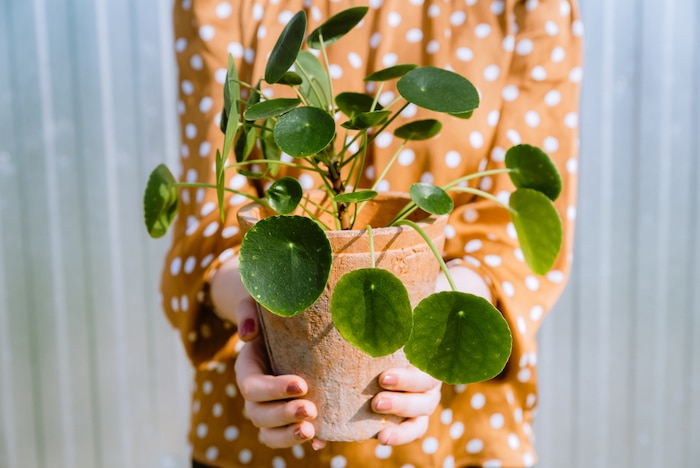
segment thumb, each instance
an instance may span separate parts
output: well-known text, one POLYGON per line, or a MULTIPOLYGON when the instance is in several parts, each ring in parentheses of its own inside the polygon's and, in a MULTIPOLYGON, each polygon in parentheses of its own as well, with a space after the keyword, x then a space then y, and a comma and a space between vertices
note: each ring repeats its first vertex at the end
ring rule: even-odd
POLYGON ((244 298, 239 301, 235 309, 236 318, 236 322, 238 324, 238 331, 240 339, 247 342, 253 340, 258 337, 260 332, 258 310, 256 302, 248 294, 244 298))

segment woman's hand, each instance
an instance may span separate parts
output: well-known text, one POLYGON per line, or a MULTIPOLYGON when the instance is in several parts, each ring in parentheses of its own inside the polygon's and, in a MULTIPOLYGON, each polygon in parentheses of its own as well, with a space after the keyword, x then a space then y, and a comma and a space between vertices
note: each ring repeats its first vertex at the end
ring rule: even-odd
POLYGON ((441 396, 441 382, 415 368, 411 367, 391 369, 384 372, 379 376, 379 384, 386 390, 377 394, 372 401, 372 409, 377 413, 397 416, 407 418, 398 425, 384 429, 378 435, 379 442, 385 445, 397 445, 409 443, 423 436, 427 430, 429 418, 438 406, 441 396))
POLYGON ((260 332, 257 306, 241 283, 237 259, 235 258, 222 265, 210 281, 212 299, 218 315, 238 325, 239 339, 247 343, 242 348, 236 360, 235 369, 237 385, 245 401, 245 412, 255 426, 260 429, 261 441, 271 448, 286 448, 310 440, 314 448, 319 449, 324 443, 315 439, 315 428, 311 422, 317 415, 316 406, 311 402, 300 398, 308 392, 308 385, 301 377, 293 375, 274 376, 271 371, 265 347, 260 332))

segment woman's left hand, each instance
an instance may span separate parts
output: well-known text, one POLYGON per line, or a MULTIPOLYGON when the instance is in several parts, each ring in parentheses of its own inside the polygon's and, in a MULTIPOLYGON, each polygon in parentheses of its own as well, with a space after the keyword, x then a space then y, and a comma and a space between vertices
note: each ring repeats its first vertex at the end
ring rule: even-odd
POLYGON ((398 425, 386 428, 378 434, 378 439, 381 444, 388 445, 399 445, 411 442, 423 436, 427 430, 429 418, 438 406, 441 396, 441 382, 415 368, 411 367, 391 369, 384 372, 379 376, 379 383, 384 390, 376 395, 372 401, 372 409, 379 414, 395 415, 406 419, 398 425))

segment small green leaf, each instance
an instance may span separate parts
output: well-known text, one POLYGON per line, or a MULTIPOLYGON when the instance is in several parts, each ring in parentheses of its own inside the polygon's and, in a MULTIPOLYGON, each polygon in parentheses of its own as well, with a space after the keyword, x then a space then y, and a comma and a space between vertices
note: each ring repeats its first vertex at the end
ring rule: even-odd
POLYGON ((280 80, 293 64, 301 48, 306 32, 307 23, 305 11, 301 10, 293 16, 284 28, 270 54, 265 71, 265 81, 270 84, 276 83, 280 80))
POLYGON ((397 89, 403 98, 414 104, 430 110, 452 114, 459 114, 471 111, 477 108, 479 104, 479 95, 472 83, 462 76, 454 72, 430 66, 426 66, 409 71, 397 83, 397 89))
POLYGON ((525 144, 520 144, 510 148, 506 153, 505 160, 505 164, 507 168, 514 169, 514 171, 509 173, 512 182, 518 188, 527 188, 537 190, 543 193, 553 201, 557 199, 562 190, 562 182, 561 177, 557 168, 548 155, 538 147, 525 144))
POLYGON ((279 117, 274 129, 274 138, 279 147, 285 152, 294 157, 303 157, 313 155, 318 153, 328 146, 335 136, 335 120, 326 112, 316 107, 299 107, 279 117))
POLYGON ((302 84, 303 80, 301 76, 294 72, 290 71, 284 73, 284 75, 279 79, 277 83, 290 86, 294 86, 302 84))
MULTIPOLYGON (((224 86, 226 95, 227 90, 231 101, 231 104, 227 114, 224 135, 224 140, 222 152, 222 157, 224 161, 228 158, 235 137, 238 133, 240 124, 239 119, 240 115, 238 98, 240 95, 240 86, 238 80, 238 75, 233 56, 229 53, 228 61, 227 76, 227 80, 224 86)), ((221 176, 217 170, 217 177, 221 176)))
POLYGON ((327 46, 335 42, 352 30, 364 17, 368 11, 368 7, 361 6, 361 7, 348 8, 331 17, 313 31, 312 31, 307 40, 309 47, 313 49, 321 49, 323 45, 327 46))
POLYGON ((522 252, 526 262, 533 272, 542 275, 549 271, 555 262, 561 248, 563 233, 562 223, 558 213, 552 201, 541 192, 531 189, 523 188, 517 190, 511 194, 509 202, 511 210, 511 216, 522 252))
POLYGON ((281 115, 297 107, 302 102, 296 98, 276 98, 278 99, 273 99, 262 101, 251 106, 244 112, 244 118, 249 121, 252 121, 274 117, 281 115))
POLYGON ((329 108, 331 102, 328 101, 331 87, 330 78, 326 70, 317 57, 308 51, 303 50, 298 54, 294 69, 299 73, 302 78, 303 82, 300 88, 300 92, 312 106, 325 109, 329 108))
POLYGON ((289 177, 283 177, 274 182, 265 193, 265 197, 270 207, 280 214, 289 214, 295 210, 302 198, 303 194, 303 190, 300 183, 295 178, 289 177))
POLYGON ((342 127, 351 130, 363 130, 383 124, 391 114, 391 111, 387 110, 382 110, 380 111, 366 112, 355 115, 352 119, 341 124, 342 127))
MULTIPOLYGON (((337 95, 335 99, 336 104, 340 111, 351 118, 358 114, 373 111, 372 106, 375 102, 373 97, 363 93, 349 92, 342 92, 337 95)), ((378 111, 382 109, 381 105, 377 103, 374 110, 378 111)))
POLYGON ((398 138, 406 140, 424 140, 432 138, 440 132, 442 125, 440 122, 434 119, 424 119, 426 120, 421 120, 410 122, 399 127, 394 130, 394 135, 398 138))
POLYGON ((176 185, 176 181, 169 169, 163 164, 159 164, 152 172, 149 177, 144 194, 144 218, 147 231, 151 237, 156 238, 162 237, 167 231, 174 218, 177 213, 179 200, 176 185))
POLYGON ((404 349, 408 359, 415 367, 448 384, 465 384, 478 382, 490 379, 498 375, 504 368, 510 356, 512 344, 512 336, 507 323, 501 313, 482 297, 460 292, 449 291, 433 294, 419 303, 414 312, 414 330, 404 349))
POLYGON ((217 148, 215 158, 216 184, 217 199, 219 210, 220 217, 223 221, 225 217, 224 195, 225 175, 225 160, 227 159, 222 156, 217 148))
POLYGON ((255 146, 257 135, 257 129, 252 126, 243 128, 240 135, 236 141, 234 147, 234 152, 237 162, 242 162, 246 160, 255 146))
POLYGON ((454 207, 453 201, 447 193, 441 188, 429 183, 413 183, 409 189, 409 194, 413 202, 420 208, 429 213, 437 215, 442 215, 450 213, 454 207))
POLYGON ((368 81, 381 82, 390 80, 402 77, 404 75, 408 72, 418 67, 414 64, 400 64, 377 71, 371 74, 364 78, 364 81, 368 81))
POLYGON ((242 281, 247 290, 256 301, 273 313, 286 318, 299 314, 314 304, 323 292, 328 280, 332 259, 332 253, 330 243, 324 232, 317 223, 309 218, 297 216, 273 216, 259 221, 246 233, 240 247, 239 258, 240 264, 239 269, 242 281))
MULTIPOLYGON (((280 161, 281 157, 282 151, 274 140, 273 127, 274 124, 271 118, 264 122, 264 130, 260 133, 263 135, 260 141, 262 154, 264 159, 272 161, 280 161)), ((271 164, 267 166, 274 177, 279 173, 281 166, 277 164, 271 164)))
POLYGON ((406 288, 398 278, 387 270, 376 268, 366 268, 352 271, 344 275, 335 286, 330 306, 333 322, 343 338, 364 352, 374 357, 387 355, 401 348, 410 337, 412 326, 412 313, 410 301, 406 288))
POLYGON ((336 195, 333 199, 334 202, 339 203, 356 203, 370 200, 375 198, 378 194, 378 192, 371 190, 358 190, 358 191, 343 193, 336 195))

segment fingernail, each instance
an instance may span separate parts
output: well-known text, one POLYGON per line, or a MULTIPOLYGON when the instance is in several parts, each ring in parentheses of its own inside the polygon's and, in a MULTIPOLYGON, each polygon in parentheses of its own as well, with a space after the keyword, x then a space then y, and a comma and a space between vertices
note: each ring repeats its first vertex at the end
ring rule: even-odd
POLYGON ((302 427, 298 427, 294 432, 294 437, 298 440, 305 440, 309 438, 310 437, 306 434, 304 432, 302 427))
POLYGON ((254 319, 253 318, 249 318, 245 320, 244 321, 241 326, 239 332, 240 336, 243 338, 249 335, 254 332, 256 324, 254 319))
POLYGON ((299 406, 295 412, 295 416, 300 419, 303 419, 309 416, 305 406, 299 406))
POLYGON ((391 410, 392 406, 392 404, 390 400, 386 398, 379 398, 375 404, 375 408, 380 411, 386 411, 391 410))
POLYGON ((301 388, 298 383, 294 382, 288 385, 286 389, 287 394, 292 395, 299 395, 303 393, 302 389, 301 388))
POLYGON ((391 432, 384 431, 379 434, 378 439, 379 443, 383 445, 393 445, 395 444, 397 440, 397 435, 392 432, 391 432))
POLYGON ((386 374, 388 375, 383 376, 381 383, 384 388, 390 388, 396 386, 398 383, 398 378, 396 375, 390 374, 386 374))

